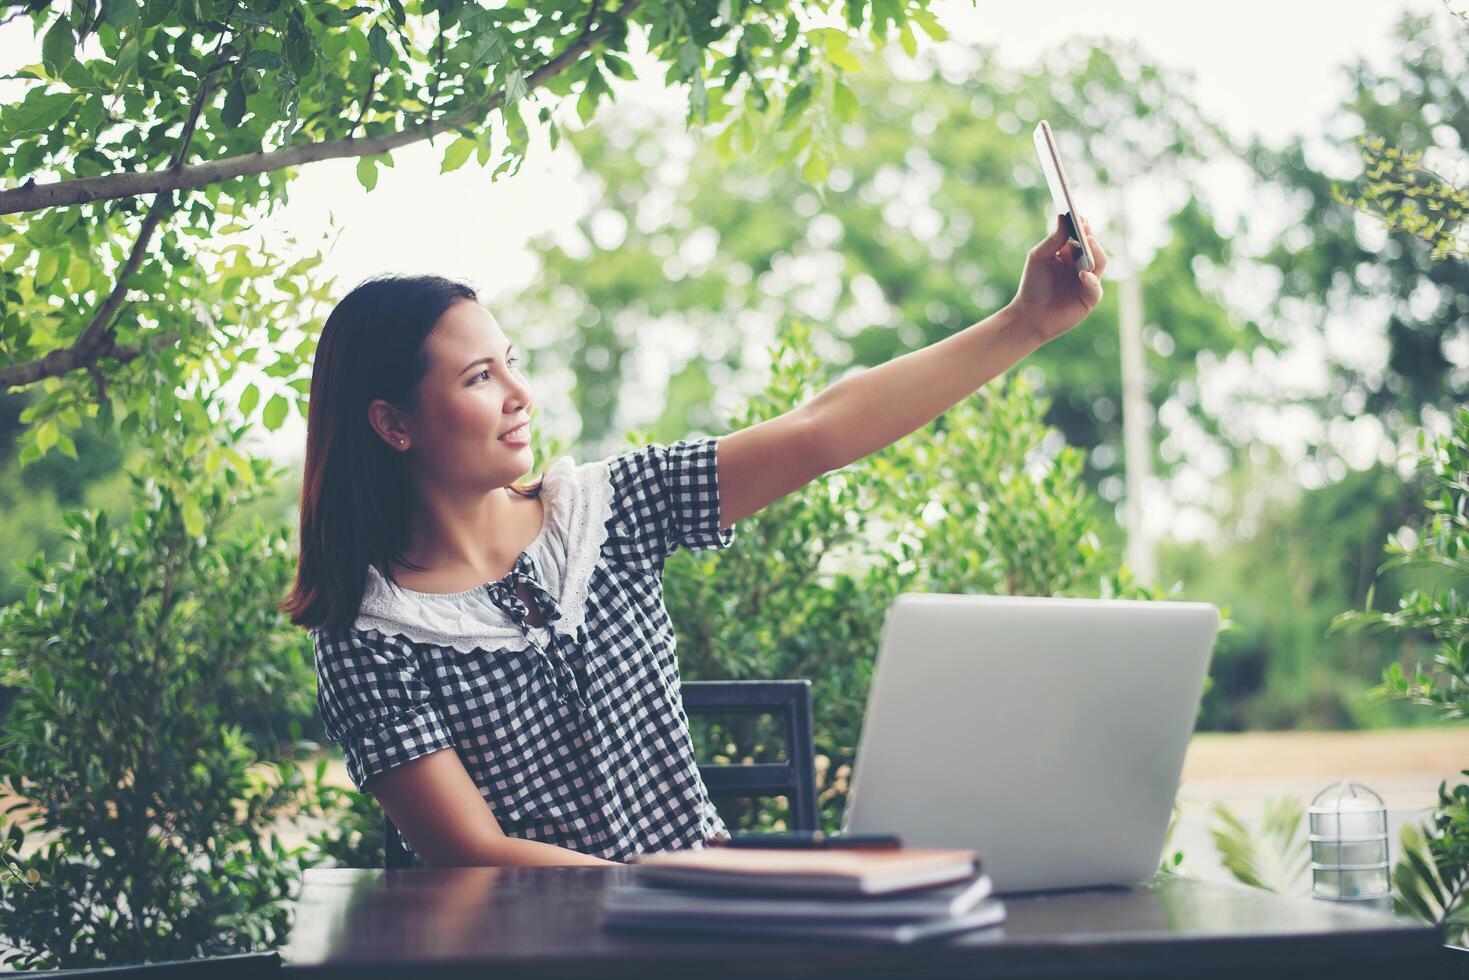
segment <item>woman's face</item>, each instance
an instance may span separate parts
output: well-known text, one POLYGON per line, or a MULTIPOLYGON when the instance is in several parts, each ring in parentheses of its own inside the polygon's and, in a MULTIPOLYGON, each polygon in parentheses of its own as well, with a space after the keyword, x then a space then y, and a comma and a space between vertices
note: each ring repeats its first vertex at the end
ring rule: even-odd
POLYGON ((402 432, 390 435, 389 444, 396 449, 405 449, 395 439, 406 438, 410 462, 421 475, 441 485, 458 485, 475 488, 508 485, 529 472, 534 457, 528 444, 531 391, 518 366, 519 356, 490 312, 479 303, 462 299, 447 310, 424 342, 429 368, 419 384, 417 409, 401 415, 402 432), (515 428, 510 441, 500 438, 515 428))

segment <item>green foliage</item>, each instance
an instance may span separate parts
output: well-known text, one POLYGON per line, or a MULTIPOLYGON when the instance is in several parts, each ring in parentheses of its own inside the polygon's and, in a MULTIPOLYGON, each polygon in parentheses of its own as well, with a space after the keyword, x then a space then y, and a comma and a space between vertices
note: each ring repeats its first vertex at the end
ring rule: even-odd
MULTIPOLYGON (((752 337, 773 337, 795 318, 812 324, 823 359, 838 370, 875 365, 934 342, 993 312, 1014 295, 1026 250, 1049 231, 1050 202, 1029 132, 1043 116, 1057 128, 1078 185, 1098 187, 1141 177, 1187 189, 1193 163, 1232 153, 1212 123, 1199 117, 1186 80, 1160 68, 1134 47, 1076 41, 1048 54, 1043 67, 1016 73, 986 46, 951 45, 946 58, 926 57, 904 72, 853 43, 843 59, 854 66, 832 94, 831 111, 817 114, 840 138, 822 194, 815 194, 794 168, 807 145, 800 134, 730 121, 711 142, 670 140, 667 120, 648 113, 608 112, 606 125, 570 135, 597 204, 577 225, 578 235, 537 239, 541 273, 529 287, 498 300, 507 323, 567 323, 564 333, 544 336, 533 356, 576 375, 574 398, 589 441, 617 439, 615 406, 639 387, 626 366, 652 352, 675 351, 668 403, 652 430, 662 438, 713 425, 710 393, 749 367, 744 355, 752 337), (1114 136, 1121 129, 1138 134, 1131 156, 1114 136), (1142 159, 1141 145, 1170 148, 1163 159, 1142 159)), ((1198 269, 1220 276, 1235 262, 1234 245, 1198 195, 1179 194, 1186 201, 1169 219, 1165 241, 1144 269, 1150 397, 1157 412, 1170 401, 1215 431, 1198 398, 1199 361, 1269 345, 1256 326, 1233 316, 1198 269)), ((1050 398, 1047 420, 1085 455, 1084 478, 1112 501, 1120 494, 1121 399, 1118 306, 1111 290, 1082 327, 1027 357, 1025 373, 1050 398)), ((1165 474, 1180 458, 1161 447, 1153 469, 1165 474)))
POLYGON ((284 527, 235 519, 276 474, 267 463, 251 459, 242 471, 206 460, 211 450, 232 452, 239 428, 202 443, 178 430, 160 432, 143 466, 130 471, 135 505, 131 517, 118 523, 104 513, 68 512, 64 519, 72 554, 48 564, 39 557, 27 568, 32 580, 25 599, 0 613, 0 682, 21 687, 0 745, 0 775, 12 798, 5 836, 19 851, 29 835, 42 838, 32 852, 16 859, 25 875, 0 881, 0 932, 14 968, 67 967, 185 958, 272 947, 284 938, 300 870, 318 858, 306 847, 286 848, 268 826, 283 816, 313 814, 328 820, 343 799, 322 785, 324 764, 311 777, 295 760, 315 743, 251 737, 240 721, 284 708, 297 720, 312 714, 310 644, 274 607, 294 569, 284 527))
POLYGON ((625 56, 632 30, 640 31, 669 84, 688 86, 687 126, 734 122, 754 132, 769 114, 805 143, 800 170, 808 180, 823 180, 822 162, 835 156, 835 134, 821 119, 842 87, 847 35, 863 35, 880 48, 894 35, 911 51, 914 24, 935 38, 943 35, 922 0, 848 3, 844 27, 809 28, 819 5, 800 3, 564 3, 549 17, 544 4, 487 5, 463 0, 285 0, 143 0, 100 4, 77 2, 33 5, 24 13, 41 43, 41 61, 13 71, 20 93, 0 109, 0 208, 19 217, 0 223, 0 386, 38 384, 45 390, 29 416, 22 463, 41 457, 95 413, 107 424, 149 414, 152 397, 200 376, 227 379, 246 364, 265 369, 274 391, 249 390, 240 412, 276 429, 292 408, 304 412, 307 352, 332 284, 318 273, 319 254, 287 261, 282 241, 260 249, 240 237, 285 200, 296 166, 324 158, 357 159, 356 176, 370 191, 395 148, 444 134, 442 170, 495 163, 487 179, 518 172, 530 143, 531 124, 546 128, 554 148, 561 135, 552 108, 573 101, 584 122, 616 93, 610 81, 633 76, 625 56))
POLYGON ((1430 259, 1438 260, 1451 256, 1469 259, 1469 243, 1459 244, 1460 231, 1469 217, 1469 190, 1459 188, 1422 164, 1423 151, 1405 151, 1387 145, 1381 138, 1359 137, 1364 168, 1361 189, 1354 192, 1333 184, 1332 194, 1337 201, 1378 217, 1389 230, 1399 230, 1419 238, 1431 246, 1430 259))
MULTIPOLYGON (((1022 376, 1007 376, 991 382, 924 428, 880 451, 823 476, 740 523, 740 544, 724 552, 676 552, 665 568, 665 597, 677 632, 682 676, 695 679, 807 678, 811 680, 822 826, 839 828, 883 618, 897 593, 909 591, 1161 598, 1158 589, 1138 583, 1096 545, 1098 521, 1077 478, 1081 456, 1042 422, 1046 407, 1022 376)), ((827 367, 814 350, 812 330, 797 320, 776 345, 770 382, 731 422, 741 429, 792 410, 824 386, 827 367)), ((702 739, 727 756, 754 758, 770 750, 762 734, 726 727, 702 739)), ((779 826, 780 808, 749 815, 759 826, 779 826)))
MULTIPOLYGON (((1439 788, 1437 805, 1428 826, 1422 829, 1412 824, 1404 824, 1400 836, 1400 859, 1393 871, 1395 906, 1425 921, 1442 925, 1446 943, 1469 947, 1469 903, 1466 899, 1469 883, 1464 871, 1469 865, 1469 783, 1461 783, 1449 791, 1446 780, 1439 788)), ((1469 777, 1469 769, 1461 773, 1469 777)))
POLYGON ((1403 651, 1392 638, 1368 634, 1327 636, 1332 620, 1342 609, 1365 604, 1371 589, 1376 606, 1393 603, 1411 585, 1406 570, 1389 571, 1372 585, 1382 538, 1420 513, 1422 489, 1385 464, 1348 472, 1341 480, 1306 490, 1293 490, 1281 464, 1245 465, 1220 482, 1231 502, 1219 511, 1221 531, 1216 541, 1161 546, 1160 565, 1168 577, 1186 581, 1185 595, 1228 604, 1236 627, 1220 636, 1209 671, 1214 683, 1204 700, 1200 727, 1207 730, 1343 729, 1411 725, 1420 720, 1405 706, 1363 698, 1363 693, 1403 651))
POLYGON ((1182 810, 1181 804, 1175 799, 1167 829, 1166 829, 1158 871, 1162 873, 1172 874, 1178 873, 1185 856, 1181 849, 1169 850, 1173 837, 1181 818, 1182 810))
MULTIPOLYGON (((1405 151, 1373 135, 1358 136, 1365 172, 1355 185, 1333 184, 1330 191, 1336 201, 1379 218, 1389 230, 1400 230, 1421 239, 1431 247, 1429 260, 1436 261, 1449 257, 1469 258, 1469 243, 1459 245, 1459 236, 1469 217, 1469 192, 1422 165, 1423 150, 1405 151)), ((1469 15, 1453 12, 1462 21, 1469 25, 1469 15)))
POLYGON ((24 598, 25 576, 19 569, 37 554, 56 555, 65 544, 60 515, 68 508, 86 507, 98 511, 126 505, 127 479, 121 468, 124 449, 113 434, 89 419, 74 433, 77 458, 72 458, 65 448, 23 468, 18 459, 16 441, 25 426, 19 422, 20 412, 40 393, 37 388, 0 396, 0 523, 7 531, 0 539, 0 607, 24 598))
MULTIPOLYGON (((1459 720, 1469 716, 1469 572, 1469 408, 1458 407, 1448 434, 1434 439, 1420 431, 1418 467, 1428 471, 1432 479, 1425 502, 1429 517, 1419 528, 1406 527, 1390 537, 1385 549, 1390 556, 1380 568, 1410 567, 1430 571, 1439 577, 1433 588, 1415 589, 1401 598, 1396 611, 1355 610, 1342 613, 1333 624, 1333 629, 1378 629, 1405 637, 1426 635, 1436 648, 1431 666, 1415 665, 1410 676, 1396 663, 1383 673, 1383 683, 1369 692, 1371 696, 1423 705, 1444 720, 1459 720)), ((1469 785, 1459 785, 1449 792, 1446 781, 1439 789, 1439 802, 1424 832, 1404 830, 1402 855, 1393 872, 1397 907, 1445 927, 1449 942, 1469 940, 1465 927, 1469 922, 1469 785)))
POLYGON ((1299 797, 1282 797, 1265 802, 1260 827, 1254 832, 1222 804, 1215 804, 1211 811, 1214 819, 1210 831, 1223 866, 1237 879, 1247 885, 1283 894, 1306 894, 1309 890, 1310 845, 1304 830, 1305 803, 1299 797))
MULTIPOLYGON (((1304 405, 1328 420, 1375 416, 1391 439, 1405 439, 1423 422, 1422 407, 1469 402, 1469 377, 1453 359, 1454 338, 1461 336, 1469 291, 1469 262, 1440 259, 1422 238, 1401 226, 1384 233, 1380 220, 1367 220, 1341 203, 1341 181, 1313 164, 1305 136, 1296 136, 1279 149, 1254 144, 1247 154, 1260 180, 1290 207, 1258 209, 1271 226, 1283 225, 1284 231, 1261 258, 1278 278, 1265 321, 1271 333, 1285 339, 1320 337, 1329 383, 1320 394, 1280 393, 1298 412, 1304 405), (1324 335, 1328 324, 1341 316, 1359 324, 1363 337, 1339 353, 1324 335), (1367 345, 1386 345, 1386 356, 1358 357, 1367 345)), ((1462 22, 1439 16, 1404 13, 1395 30, 1396 50, 1381 69, 1365 58, 1343 68, 1352 85, 1329 128, 1388 146, 1429 148, 1455 159, 1463 157, 1462 134, 1469 131, 1469 73, 1462 22)), ((1341 463, 1338 450, 1326 439, 1308 449, 1317 464, 1341 463)), ((1373 179, 1365 172, 1351 196, 1373 179)), ((1352 152, 1361 144, 1345 141, 1342 149, 1352 152)))
POLYGON ((1425 503, 1429 516, 1420 528, 1405 527, 1389 537, 1385 549, 1389 556, 1379 570, 1408 567, 1428 570, 1442 577, 1443 589, 1415 589, 1402 597, 1396 610, 1388 613, 1373 609, 1343 612, 1332 625, 1336 629, 1378 629, 1402 635, 1427 635, 1436 646, 1432 667, 1414 666, 1411 678, 1397 662, 1385 671, 1382 685, 1369 692, 1374 698, 1402 700, 1431 707, 1443 719, 1469 718, 1469 598, 1463 590, 1469 585, 1469 408, 1458 408, 1451 433, 1431 442, 1426 433, 1419 433, 1420 468, 1430 473, 1432 481, 1425 503))
POLYGON ((329 826, 307 836, 312 850, 312 866, 359 868, 382 868, 385 863, 385 841, 383 831, 383 809, 371 794, 324 782, 326 758, 318 760, 316 788, 320 795, 317 811, 330 816, 329 826))

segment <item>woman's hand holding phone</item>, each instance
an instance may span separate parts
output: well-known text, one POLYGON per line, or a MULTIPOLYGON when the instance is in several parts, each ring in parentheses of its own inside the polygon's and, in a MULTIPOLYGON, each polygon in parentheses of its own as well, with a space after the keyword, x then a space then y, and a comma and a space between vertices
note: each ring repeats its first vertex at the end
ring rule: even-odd
POLYGON ((1107 255, 1091 231, 1089 223, 1084 217, 1080 221, 1095 263, 1094 271, 1078 271, 1076 261, 1080 248, 1078 244, 1068 240, 1069 230, 1065 217, 1058 213, 1052 233, 1029 251, 1017 293, 1009 305, 1024 329, 1033 331, 1042 345, 1077 325, 1097 306, 1103 295, 1100 277, 1107 263, 1107 255))
POLYGON ((1019 314, 1023 328, 1032 332, 1042 345, 1074 327, 1100 302, 1102 295, 1100 279, 1106 263, 1106 255, 1091 233, 1090 226, 1077 207, 1053 133, 1047 120, 1041 119, 1033 131, 1033 142, 1057 214, 1054 228, 1049 236, 1030 251, 1017 295, 1010 305, 1012 311, 1019 314))

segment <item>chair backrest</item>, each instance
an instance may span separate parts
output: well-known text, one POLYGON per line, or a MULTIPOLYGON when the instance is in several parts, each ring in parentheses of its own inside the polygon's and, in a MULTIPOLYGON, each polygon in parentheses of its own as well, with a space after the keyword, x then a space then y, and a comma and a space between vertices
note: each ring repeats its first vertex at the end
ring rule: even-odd
MULTIPOLYGON (((781 763, 735 764, 699 764, 700 775, 712 798, 784 796, 789 800, 788 826, 793 830, 817 830, 819 825, 814 774, 814 747, 809 679, 756 681, 682 681, 681 686, 682 700, 688 715, 770 714, 778 716, 783 724, 786 742, 786 761, 781 763)), ((390 869, 424 866, 410 855, 391 819, 384 813, 385 867, 390 869)))
POLYGON ((788 827, 793 830, 816 830, 819 826, 815 784, 810 683, 809 679, 757 681, 688 681, 682 683, 682 698, 689 715, 775 714, 783 721, 786 743, 786 761, 778 763, 699 765, 701 776, 712 798, 786 796, 789 802, 788 827))

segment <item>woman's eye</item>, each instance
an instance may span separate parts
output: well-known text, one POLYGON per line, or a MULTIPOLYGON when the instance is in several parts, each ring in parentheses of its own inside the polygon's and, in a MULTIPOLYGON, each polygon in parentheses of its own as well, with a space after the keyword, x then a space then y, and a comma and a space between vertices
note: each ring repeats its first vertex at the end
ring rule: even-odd
MULTIPOLYGON (((486 368, 474 377, 477 380, 482 378, 487 381, 490 372, 490 368, 486 368)), ((512 365, 518 363, 520 359, 518 356, 511 356, 506 359, 506 365, 512 365)))

